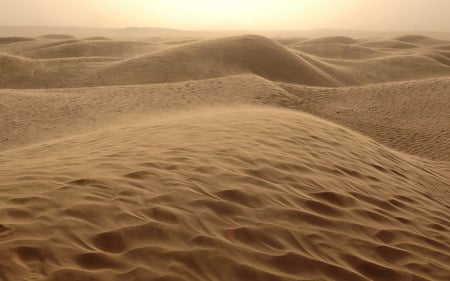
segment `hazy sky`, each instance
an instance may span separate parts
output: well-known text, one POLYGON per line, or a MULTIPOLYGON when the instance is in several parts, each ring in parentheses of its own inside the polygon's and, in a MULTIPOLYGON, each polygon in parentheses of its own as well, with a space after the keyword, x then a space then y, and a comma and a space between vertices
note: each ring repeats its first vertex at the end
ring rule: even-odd
POLYGON ((259 29, 298 30, 327 28, 328 29, 346 29, 392 31, 450 31, 450 0, 37 0, 36 0, 0 0, 0 25, 81 26, 104 27, 152 26, 186 29, 259 29))

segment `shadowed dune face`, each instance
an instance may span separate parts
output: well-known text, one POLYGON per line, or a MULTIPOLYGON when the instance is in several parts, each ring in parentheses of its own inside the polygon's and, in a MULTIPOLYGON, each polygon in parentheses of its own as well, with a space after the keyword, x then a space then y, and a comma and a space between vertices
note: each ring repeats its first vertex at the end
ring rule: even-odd
POLYGON ((400 41, 414 44, 427 45, 436 45, 444 42, 446 42, 442 40, 438 40, 424 36, 418 35, 404 35, 406 36, 401 36, 396 38, 396 40, 400 41))
POLYGON ((134 41, 95 37, 80 39, 63 35, 49 35, 28 40, 0 38, 0 280, 88 280, 93 281, 140 280, 234 280, 345 281, 349 280, 448 281, 450 269, 450 114, 450 42, 417 35, 369 39, 338 36, 314 39, 296 37, 271 39, 254 35, 204 39, 185 36, 167 38, 160 36, 134 41))
POLYGON ((445 280, 449 269, 442 262, 449 259, 448 210, 449 180, 437 167, 389 150, 371 140, 343 128, 302 113, 266 108, 218 109, 211 111, 181 114, 124 127, 3 153, 0 157, 4 215, 0 247, 5 278, 9 279, 48 276, 50 280, 72 279, 115 280, 141 278, 180 280, 229 280, 233 279, 262 280, 378 280, 384 278, 399 280, 445 280))
POLYGON ((74 37, 70 35, 64 34, 48 34, 40 36, 38 38, 48 39, 59 40, 63 40, 74 39, 74 37))
POLYGON ((14 43, 30 41, 34 41, 36 39, 25 37, 0 37, 0 44, 10 44, 14 43))
POLYGON ((139 53, 149 52, 157 48, 153 44, 141 42, 118 41, 102 40, 96 40, 89 42, 71 42, 67 44, 59 44, 56 46, 47 47, 29 51, 23 54, 29 58, 40 59, 65 58, 72 57, 121 57, 138 54, 139 53))
POLYGON ((25 82, 26 83, 29 78, 33 76, 35 71, 39 70, 39 64, 32 60, 26 59, 22 57, 18 57, 14 56, 0 54, 0 85, 5 85, 14 84, 18 85, 25 82))

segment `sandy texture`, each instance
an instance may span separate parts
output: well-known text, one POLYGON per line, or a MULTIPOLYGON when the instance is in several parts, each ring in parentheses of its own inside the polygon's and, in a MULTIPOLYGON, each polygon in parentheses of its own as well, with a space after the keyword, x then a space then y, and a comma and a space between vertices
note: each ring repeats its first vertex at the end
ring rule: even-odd
POLYGON ((450 275, 450 42, 417 35, 409 35, 370 40, 339 36, 311 39, 297 37, 271 39, 254 35, 237 36, 215 39, 153 37, 136 41, 118 40, 97 36, 79 39, 62 33, 29 38, 17 36, 0 38, 0 281, 19 280, 80 280, 99 281, 122 280, 261 280, 344 281, 351 280, 448 281, 450 275))

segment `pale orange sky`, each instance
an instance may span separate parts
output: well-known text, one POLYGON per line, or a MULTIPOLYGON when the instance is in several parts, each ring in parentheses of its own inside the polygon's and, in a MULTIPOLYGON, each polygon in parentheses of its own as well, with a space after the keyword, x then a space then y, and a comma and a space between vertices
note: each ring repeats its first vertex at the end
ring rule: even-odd
POLYGON ((343 29, 393 31, 450 31, 450 0, 37 0, 0 0, 0 25, 78 26, 104 27, 152 26, 186 29, 259 29, 282 30, 328 29, 343 29))

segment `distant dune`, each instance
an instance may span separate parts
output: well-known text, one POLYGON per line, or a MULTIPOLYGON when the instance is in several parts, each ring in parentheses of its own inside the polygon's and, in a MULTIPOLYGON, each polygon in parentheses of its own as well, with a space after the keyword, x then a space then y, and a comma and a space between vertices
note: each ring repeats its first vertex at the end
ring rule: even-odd
POLYGON ((0 44, 8 44, 20 42, 29 41, 33 41, 36 39, 25 37, 0 37, 0 44))
POLYGON ((438 40, 424 36, 420 35, 404 35, 406 36, 402 36, 395 38, 396 40, 406 42, 415 44, 428 45, 434 45, 439 44, 446 41, 440 40, 438 40))
POLYGON ((334 59, 357 60, 367 59, 377 57, 384 56, 388 53, 367 47, 355 45, 335 44, 305 44, 300 43, 295 45, 289 45, 289 47, 303 52, 324 58, 334 59))
POLYGON ((320 281, 449 281, 450 266, 450 41, 422 35, 400 35, 361 37, 332 36, 317 38, 246 35, 211 38, 200 33, 163 29, 126 28, 122 30, 59 28, 29 29, 0 40, 0 280, 88 280, 92 281, 147 280, 207 281, 211 280, 320 281), (66 34, 82 34, 79 39, 66 34), (39 37, 35 34, 57 34, 39 37))
POLYGON ((358 43, 358 40, 355 40, 355 39, 343 36, 335 36, 331 37, 327 37, 314 39, 302 41, 301 43, 304 45, 308 45, 325 44, 351 44, 358 43))
POLYGON ((46 35, 42 35, 38 37, 40 38, 49 39, 62 40, 73 39, 75 38, 71 35, 61 34, 48 34, 46 35))
POLYGON ((111 40, 110 38, 99 36, 95 36, 93 37, 85 38, 85 40, 111 40))
POLYGON ((354 86, 439 77, 444 77, 450 74, 450 55, 446 49, 445 41, 437 40, 435 45, 430 45, 431 39, 418 36, 407 36, 388 41, 350 40, 346 37, 332 37, 304 41, 298 38, 284 40, 285 46, 273 40, 260 36, 249 35, 208 40, 188 39, 171 39, 157 38, 140 41, 53 39, 42 39, 32 42, 0 45, 0 51, 10 55, 35 59, 29 63, 44 66, 38 71, 21 72, 16 79, 11 72, 8 79, 0 77, 0 88, 45 88, 123 85, 175 82, 206 79, 230 75, 251 74, 259 75, 267 80, 313 86, 354 86), (98 59, 94 64, 89 57, 98 59), (79 58, 76 62, 67 58, 79 58))
POLYGON ((0 54, 0 86, 7 87, 11 85, 19 85, 22 83, 27 83, 27 80, 33 77, 36 72, 39 68, 38 62, 21 57, 0 54))
POLYGON ((323 73, 312 65, 298 57, 282 46, 271 40, 260 36, 241 36, 222 39, 209 40, 167 49, 144 56, 130 59, 116 64, 101 71, 97 75, 92 77, 92 85, 111 85, 173 82, 185 80, 202 79, 228 75, 248 73, 256 74, 271 80, 291 82, 309 85, 330 86, 335 84, 332 78, 323 73))
POLYGON ((84 42, 86 41, 78 42, 78 41, 38 48, 38 49, 27 51, 24 55, 31 58, 42 59, 78 57, 93 57, 97 56, 114 57, 122 57, 147 52, 157 49, 153 44, 141 42, 126 41, 94 40, 96 41, 84 42))
POLYGON ((417 48, 420 46, 417 44, 412 43, 396 40, 382 40, 378 41, 373 41, 365 42, 361 43, 362 46, 366 46, 375 48, 386 49, 410 49, 417 48))
POLYGON ((35 60, 17 56, 7 55, 0 54, 0 88, 50 88, 71 87, 82 86, 88 75, 104 64, 115 60, 115 58, 104 58, 100 57, 86 58, 65 58, 49 60, 35 60))

